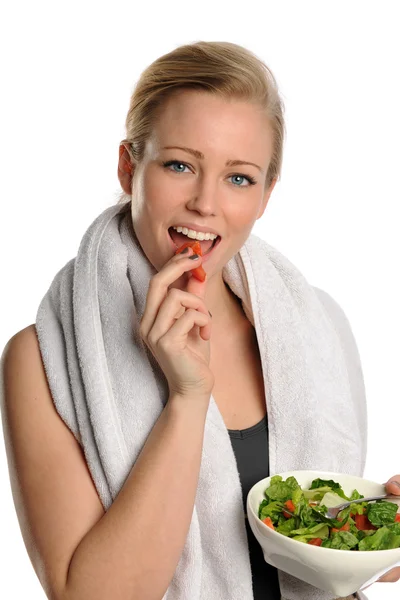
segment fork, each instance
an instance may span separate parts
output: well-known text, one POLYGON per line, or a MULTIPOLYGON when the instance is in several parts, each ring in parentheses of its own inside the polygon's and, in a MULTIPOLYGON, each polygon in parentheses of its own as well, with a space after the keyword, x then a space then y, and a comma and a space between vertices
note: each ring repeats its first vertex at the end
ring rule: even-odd
POLYGON ((388 499, 393 499, 400 500, 400 496, 396 495, 385 494, 383 495, 379 495, 377 496, 358 499, 343 503, 335 507, 330 507, 324 516, 331 519, 336 519, 339 512, 340 512, 352 504, 377 500, 388 499))
MULTIPOLYGON (((334 507, 329 508, 327 512, 323 516, 330 519, 336 519, 339 512, 340 512, 352 504, 371 501, 375 500, 390 499, 395 499, 398 501, 400 500, 400 496, 396 495, 385 494, 382 495, 371 497, 357 499, 346 502, 334 507)), ((292 516, 296 516, 285 507, 284 511, 292 516)))

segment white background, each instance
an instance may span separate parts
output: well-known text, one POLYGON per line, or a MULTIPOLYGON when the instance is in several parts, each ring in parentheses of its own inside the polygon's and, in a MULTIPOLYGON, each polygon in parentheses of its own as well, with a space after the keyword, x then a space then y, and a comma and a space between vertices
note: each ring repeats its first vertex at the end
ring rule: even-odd
MULTIPOLYGON (((0 348, 16 332, 35 321, 36 309, 56 273, 76 252, 83 233, 98 214, 118 199, 117 161, 119 141, 125 137, 124 123, 132 89, 142 70, 156 58, 179 45, 200 40, 223 40, 242 44, 260 56, 273 69, 285 102, 288 134, 281 181, 276 187, 262 221, 252 231, 279 249, 296 264, 312 284, 324 288, 341 304, 350 320, 361 355, 369 404, 369 445, 365 477, 382 483, 400 471, 398 436, 400 411, 398 378, 400 334, 398 268, 398 238, 400 106, 399 77, 400 45, 396 1, 274 2, 164 2, 160 4, 125 2, 26 2, 11 3, 0 15, 0 54, 2 58, 0 218, 1 301, 0 348)), ((0 598, 37 600, 45 598, 25 550, 11 496, 4 446, 0 445, 0 598)), ((400 584, 378 583, 368 589, 368 599, 394 600, 400 596, 400 584)))

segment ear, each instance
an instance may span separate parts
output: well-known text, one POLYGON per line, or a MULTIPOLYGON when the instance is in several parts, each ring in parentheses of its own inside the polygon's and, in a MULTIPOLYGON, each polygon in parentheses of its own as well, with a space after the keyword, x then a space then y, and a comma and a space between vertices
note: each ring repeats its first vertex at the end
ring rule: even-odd
POLYGON ((258 216, 257 219, 261 218, 264 213, 268 203, 269 199, 276 184, 278 178, 274 178, 269 188, 265 190, 261 207, 260 206, 260 211, 258 216))
POLYGON ((125 143, 121 143, 119 147, 118 175, 121 186, 123 190, 126 194, 131 195, 132 193, 132 179, 134 170, 134 166, 133 164, 125 143))

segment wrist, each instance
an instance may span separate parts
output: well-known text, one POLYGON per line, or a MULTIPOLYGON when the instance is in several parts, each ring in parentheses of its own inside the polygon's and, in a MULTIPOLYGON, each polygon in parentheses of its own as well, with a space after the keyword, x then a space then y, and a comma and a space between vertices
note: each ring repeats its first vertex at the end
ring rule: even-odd
POLYGON ((205 395, 206 394, 196 395, 195 394, 189 395, 183 395, 176 393, 170 393, 166 407, 171 414, 176 412, 180 415, 187 415, 190 417, 196 416, 197 418, 200 416, 206 416, 208 410, 211 394, 205 395))

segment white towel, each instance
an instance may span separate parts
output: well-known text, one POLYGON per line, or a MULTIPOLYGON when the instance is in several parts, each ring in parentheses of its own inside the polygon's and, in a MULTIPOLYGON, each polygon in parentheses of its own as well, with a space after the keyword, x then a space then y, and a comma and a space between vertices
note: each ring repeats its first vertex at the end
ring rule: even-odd
MULTIPOLYGON (((84 234, 76 258, 68 262, 55 277, 38 310, 36 325, 42 357, 53 399, 58 413, 82 445, 89 468, 104 508, 108 508, 117 495, 168 399, 169 392, 165 376, 138 333, 150 280, 157 272, 144 253, 133 231, 130 213, 121 214, 121 205, 114 205, 100 214, 84 234)), ((269 467, 271 475, 295 469, 311 469, 341 472, 362 476, 365 464, 365 403, 355 395, 341 338, 316 290, 289 260, 263 240, 252 234, 241 249, 224 267, 223 278, 242 303, 246 315, 255 328, 260 351, 267 400, 269 431, 269 467)), ((253 594, 240 481, 228 431, 212 395, 206 421, 201 467, 193 516, 181 559, 163 600, 251 600, 253 594)), ((286 600, 332 600, 330 595, 279 570, 281 593, 286 600)))

